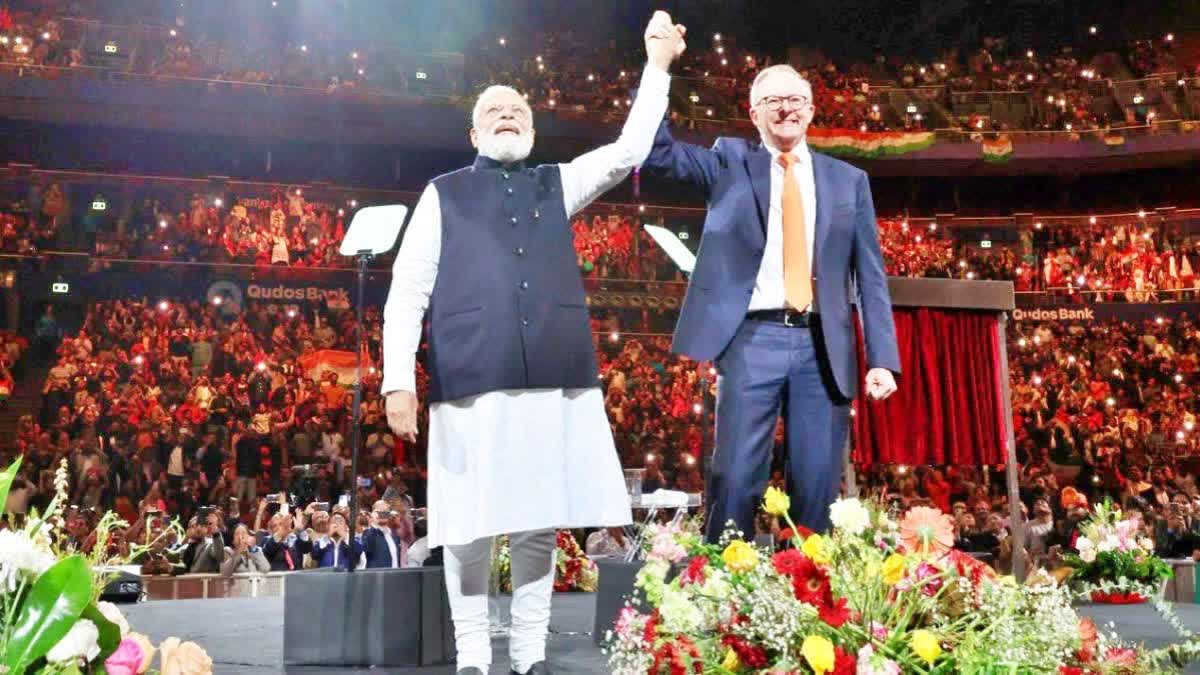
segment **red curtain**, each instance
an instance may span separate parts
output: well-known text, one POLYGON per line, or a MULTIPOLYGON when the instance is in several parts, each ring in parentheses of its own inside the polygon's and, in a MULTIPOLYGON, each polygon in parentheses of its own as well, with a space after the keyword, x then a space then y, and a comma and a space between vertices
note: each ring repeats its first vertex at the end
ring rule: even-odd
MULTIPOLYGON (((915 465, 936 464, 999 464, 1004 462, 1004 417, 1002 404, 997 319, 994 313, 896 307, 894 313, 903 374, 898 380, 898 391, 883 402, 870 401, 863 390, 855 404, 854 431, 856 464, 891 463, 915 465)), ((859 333, 860 383, 866 375, 866 365, 859 333)))

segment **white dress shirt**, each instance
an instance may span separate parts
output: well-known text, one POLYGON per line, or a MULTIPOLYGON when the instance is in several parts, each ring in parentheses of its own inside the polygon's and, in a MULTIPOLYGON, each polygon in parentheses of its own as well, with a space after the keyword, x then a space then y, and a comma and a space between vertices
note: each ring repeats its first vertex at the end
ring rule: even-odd
MULTIPOLYGON (((782 309, 786 308, 783 263, 782 193, 785 170, 779 161, 780 151, 764 141, 764 145, 771 154, 770 191, 766 242, 762 260, 749 306, 749 311, 782 309)), ((816 211, 817 205, 812 157, 805 142, 801 142, 790 152, 796 159, 794 166, 795 177, 799 184, 804 211, 810 273, 815 264, 814 258, 816 211)), ((808 308, 793 308, 802 311, 808 308)))

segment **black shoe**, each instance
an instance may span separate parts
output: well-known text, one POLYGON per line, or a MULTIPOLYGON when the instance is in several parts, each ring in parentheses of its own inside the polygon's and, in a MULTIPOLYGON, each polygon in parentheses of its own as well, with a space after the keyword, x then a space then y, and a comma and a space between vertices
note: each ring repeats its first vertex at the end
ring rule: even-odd
MULTIPOLYGON (((533 665, 525 675, 552 675, 552 672, 544 660, 533 665)), ((514 675, 521 675, 512 669, 511 674, 514 675)))
POLYGON ((469 667, 457 671, 456 675, 483 675, 483 672, 479 668, 473 667, 469 667))

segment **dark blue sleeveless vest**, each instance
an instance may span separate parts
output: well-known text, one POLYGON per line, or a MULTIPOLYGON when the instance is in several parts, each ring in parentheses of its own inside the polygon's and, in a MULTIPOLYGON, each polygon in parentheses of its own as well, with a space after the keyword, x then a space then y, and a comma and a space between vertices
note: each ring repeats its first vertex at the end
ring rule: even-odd
POLYGON ((441 251, 436 282, 430 299, 428 368, 431 380, 429 402, 450 401, 492 391, 552 388, 585 388, 599 386, 588 311, 565 206, 559 167, 546 164, 530 170, 521 164, 507 166, 480 156, 473 165, 433 179, 440 201, 442 224, 441 251))

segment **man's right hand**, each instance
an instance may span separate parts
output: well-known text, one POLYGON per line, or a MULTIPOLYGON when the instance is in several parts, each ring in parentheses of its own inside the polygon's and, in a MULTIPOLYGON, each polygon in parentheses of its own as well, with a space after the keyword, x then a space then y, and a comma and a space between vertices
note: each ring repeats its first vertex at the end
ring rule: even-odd
POLYGON ((415 442, 417 434, 417 398, 414 392, 400 390, 387 393, 386 405, 387 417, 389 426, 396 435, 408 442, 415 442))
POLYGON ((686 28, 682 25, 673 23, 669 14, 661 10, 655 12, 646 28, 644 38, 648 61, 654 66, 664 71, 668 70, 671 63, 683 53, 686 47, 684 39, 686 28))

